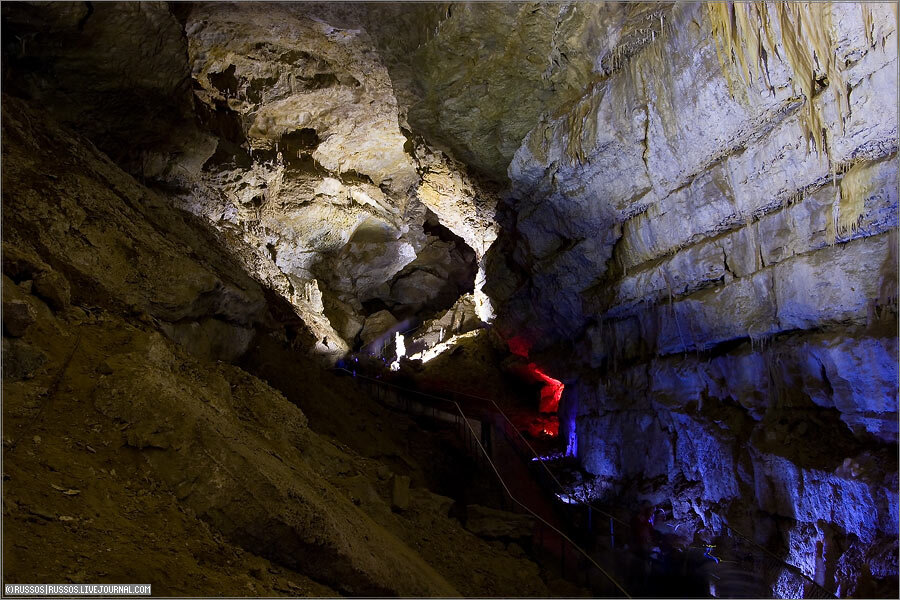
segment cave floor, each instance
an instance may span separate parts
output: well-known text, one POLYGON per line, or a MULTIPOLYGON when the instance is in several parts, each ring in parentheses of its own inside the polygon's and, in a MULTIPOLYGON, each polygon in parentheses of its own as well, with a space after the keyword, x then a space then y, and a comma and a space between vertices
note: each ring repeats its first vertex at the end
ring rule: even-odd
MULTIPOLYGON (((29 378, 5 382, 4 413, 4 543, 5 569, 9 581, 150 582, 156 595, 245 595, 332 596, 340 592, 322 583, 317 573, 286 565, 275 552, 263 557, 244 548, 240 532, 226 538, 186 504, 165 480, 166 461, 153 462, 177 450, 166 436, 172 416, 157 412, 155 425, 131 418, 117 419, 104 414, 103 384, 111 367, 143 370, 141 349, 152 339, 166 346, 141 319, 126 319, 101 311, 72 310, 64 315, 43 314, 29 333, 28 344, 45 352, 45 365, 29 378)), ((279 371, 287 376, 269 381, 308 414, 313 443, 305 452, 315 459, 319 475, 344 493, 375 521, 422 556, 462 594, 504 596, 583 596, 586 592, 540 568, 515 545, 473 537, 456 519, 440 515, 443 494, 462 502, 496 503, 496 489, 469 466, 450 433, 392 412, 361 396, 352 384, 300 361, 296 352, 278 350, 262 337, 259 347, 248 354, 243 367, 263 377, 279 371), (398 474, 411 477, 410 509, 400 514, 385 508, 391 477, 398 474)), ((178 352, 183 376, 175 373, 166 392, 183 390, 193 383, 210 384, 207 367, 178 352)), ((203 452, 223 452, 214 439, 201 441, 203 452)), ((230 407, 219 405, 225 419, 247 419, 250 415, 228 414, 230 407)), ((236 375, 231 391, 241 388, 239 369, 218 366, 236 375)))

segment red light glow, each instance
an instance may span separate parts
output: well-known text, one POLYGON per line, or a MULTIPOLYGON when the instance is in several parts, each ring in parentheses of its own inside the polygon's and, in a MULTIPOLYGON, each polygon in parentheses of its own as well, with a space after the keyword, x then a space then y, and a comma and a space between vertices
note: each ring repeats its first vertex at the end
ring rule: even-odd
MULTIPOLYGON (((557 413, 560 400, 565 386, 562 382, 551 377, 539 369, 535 363, 529 363, 525 369, 521 365, 516 367, 519 373, 531 380, 537 382, 542 382, 543 386, 540 393, 539 412, 544 413, 557 413)), ((528 358, 533 343, 526 337, 519 335, 506 340, 511 353, 524 358, 528 358)), ((548 431, 545 435, 554 436, 558 433, 558 423, 557 429, 552 432, 548 431)))
POLYGON ((540 397, 539 411, 543 413, 555 413, 558 409, 559 403, 565 386, 562 382, 551 377, 542 372, 534 363, 530 363, 529 368, 533 374, 545 384, 541 390, 540 397))
POLYGON ((528 358, 532 344, 531 342, 522 336, 515 336, 507 341, 510 352, 516 355, 524 358, 528 358))
POLYGON ((535 438, 552 438, 557 436, 559 432, 559 420, 555 417, 539 417, 528 426, 528 433, 535 438))

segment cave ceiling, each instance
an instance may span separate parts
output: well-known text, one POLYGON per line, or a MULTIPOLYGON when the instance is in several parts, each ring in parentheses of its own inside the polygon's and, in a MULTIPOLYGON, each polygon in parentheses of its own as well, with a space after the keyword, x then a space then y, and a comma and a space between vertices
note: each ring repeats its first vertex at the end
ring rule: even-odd
POLYGON ((618 67, 613 57, 635 52, 651 39, 669 5, 602 3, 320 3, 263 5, 216 3, 131 4, 63 3, 47 6, 23 2, 4 8, 4 83, 11 92, 38 101, 64 123, 84 133, 116 162, 174 198, 179 206, 211 222, 231 242, 251 273, 291 302, 327 352, 342 352, 356 345, 368 317, 386 309, 402 323, 437 319, 461 297, 484 316, 492 313, 480 288, 485 281, 485 257, 498 234, 498 207, 508 185, 507 167, 526 134, 542 119, 565 110, 618 67))

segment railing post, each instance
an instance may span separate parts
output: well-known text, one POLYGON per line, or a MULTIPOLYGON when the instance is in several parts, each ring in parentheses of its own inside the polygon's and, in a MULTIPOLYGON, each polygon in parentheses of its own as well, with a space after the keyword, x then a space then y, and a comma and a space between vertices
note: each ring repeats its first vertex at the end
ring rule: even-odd
POLYGON ((613 549, 615 548, 614 519, 611 516, 609 520, 610 528, 610 548, 613 549))
POLYGON ((567 546, 560 535, 561 555, 561 577, 565 580, 565 568, 566 562, 565 558, 567 546))
POLYGON ((587 560, 582 556, 579 562, 579 568, 584 574, 584 586, 586 589, 590 589, 590 581, 589 577, 590 573, 590 566, 587 560))

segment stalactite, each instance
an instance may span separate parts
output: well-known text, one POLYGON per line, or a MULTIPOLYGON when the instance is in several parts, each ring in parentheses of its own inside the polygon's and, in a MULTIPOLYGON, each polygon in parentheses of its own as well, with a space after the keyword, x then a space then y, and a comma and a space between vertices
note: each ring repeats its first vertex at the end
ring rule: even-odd
POLYGON ((583 164, 586 158, 585 149, 590 150, 596 142, 597 130, 597 113, 604 94, 604 88, 594 87, 590 93, 579 102, 575 106, 568 114, 567 127, 567 144, 566 151, 573 164, 583 164))
POLYGON ((802 119, 808 153, 813 147, 817 153, 828 153, 827 130, 821 110, 813 101, 819 75, 824 75, 838 102, 839 122, 841 129, 849 112, 849 97, 842 71, 835 54, 831 20, 831 5, 827 2, 782 2, 772 3, 760 2, 736 3, 707 3, 707 13, 711 23, 720 63, 733 95, 735 82, 732 76, 732 65, 737 65, 739 77, 747 87, 765 70, 765 57, 771 55, 779 56, 779 45, 793 73, 792 81, 806 100, 802 119), (776 44, 772 29, 772 22, 776 20, 780 31, 780 44, 776 44))
POLYGON ((867 41, 870 47, 874 47, 875 43, 874 30, 874 24, 871 9, 866 3, 861 3, 859 4, 861 12, 867 41))
POLYGON ((865 201, 869 195, 870 189, 870 181, 863 164, 844 164, 836 171, 842 175, 840 183, 836 188, 835 200, 832 205, 831 219, 826 223, 826 241, 833 245, 837 238, 852 234, 858 229, 859 221, 865 210, 865 201))
MULTIPOLYGON (((629 59, 627 44, 619 44, 610 51, 605 76, 609 75, 627 66, 627 71, 624 75, 625 114, 636 106, 645 105, 648 101, 646 73, 654 74, 657 110, 660 115, 667 135, 674 137, 677 133, 677 120, 671 99, 672 81, 671 65, 665 50, 674 31, 674 27, 660 14, 660 31, 653 28, 636 30, 641 39, 631 42, 643 48, 637 56, 629 59), (643 93, 638 103, 637 89, 643 93)), ((567 113, 567 155, 574 165, 585 163, 585 150, 590 150, 596 141, 597 127, 597 113, 600 103, 608 91, 609 79, 599 83, 567 113)))
POLYGON ((645 68, 651 73, 657 74, 653 77, 655 96, 655 105, 656 111, 660 118, 666 137, 670 140, 676 139, 680 134, 677 115, 672 96, 674 76, 672 69, 671 60, 666 51, 670 42, 670 37, 663 26, 660 32, 658 41, 647 47, 641 56, 641 60, 646 62, 645 68))

